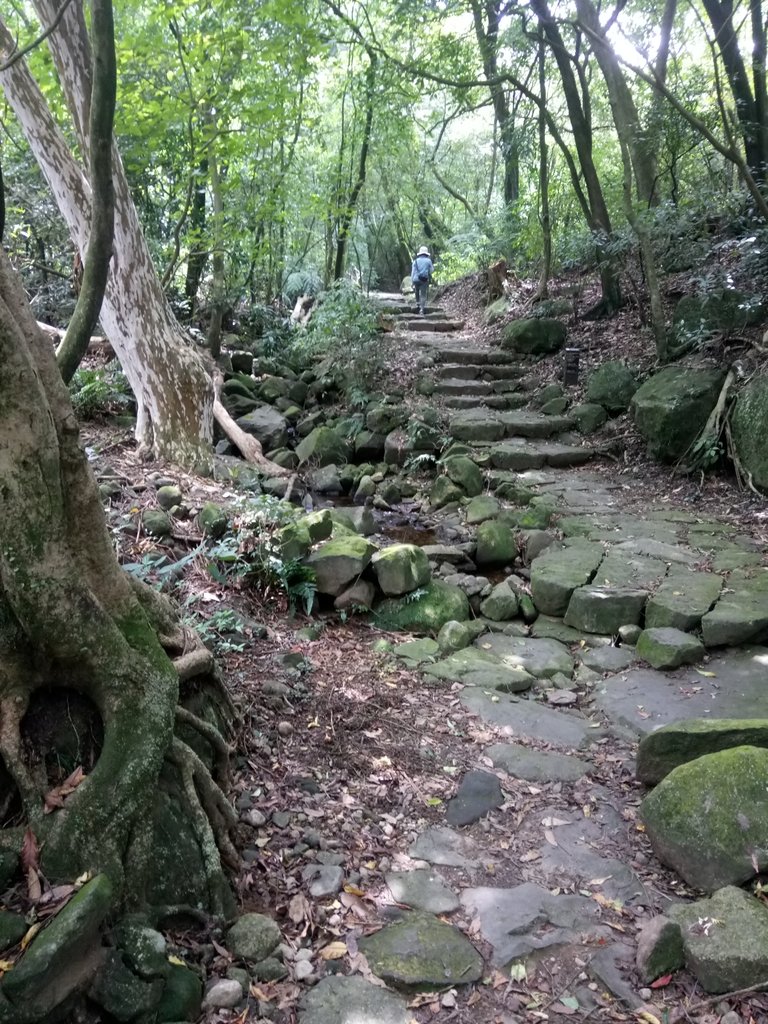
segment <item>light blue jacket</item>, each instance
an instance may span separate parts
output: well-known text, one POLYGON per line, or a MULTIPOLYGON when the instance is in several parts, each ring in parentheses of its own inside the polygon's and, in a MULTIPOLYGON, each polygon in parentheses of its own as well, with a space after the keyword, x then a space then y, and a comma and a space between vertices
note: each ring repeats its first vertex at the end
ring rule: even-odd
POLYGON ((434 270, 433 264, 431 258, 425 255, 419 255, 414 260, 412 264, 411 279, 413 284, 420 282, 420 274, 427 273, 430 281, 434 270))

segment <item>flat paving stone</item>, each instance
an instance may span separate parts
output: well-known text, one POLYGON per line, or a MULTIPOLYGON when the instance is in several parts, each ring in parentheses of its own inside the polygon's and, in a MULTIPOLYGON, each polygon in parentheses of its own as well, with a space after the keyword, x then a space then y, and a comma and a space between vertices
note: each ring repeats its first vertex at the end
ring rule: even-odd
POLYGON ((505 692, 521 692, 529 689, 535 684, 535 678, 522 667, 505 665, 491 652, 473 647, 469 647, 454 653, 443 659, 425 667, 424 674, 439 679, 464 683, 471 686, 478 686, 505 692))
POLYGON ((443 880, 438 874, 430 869, 416 869, 412 871, 393 871, 385 874, 385 881, 394 899, 399 903, 420 910, 435 914, 451 913, 460 906, 459 897, 443 880))
POLYGON ((362 1024, 407 1024, 411 1016, 407 1010, 405 997, 375 985, 358 976, 327 975, 302 998, 299 1013, 300 1024, 362 1024))
POLYGON ((667 565, 659 559, 631 553, 618 544, 611 549, 602 561, 592 580, 592 585, 618 588, 653 589, 666 577, 667 565))
POLYGON ((751 572, 732 572, 727 587, 713 608, 702 617, 701 626, 704 643, 708 647, 749 643, 759 643, 768 640, 768 569, 751 572))
POLYGON ((567 416, 550 416, 524 409, 514 410, 501 414, 500 419, 505 429, 504 437, 516 437, 545 439, 569 429, 573 424, 573 420, 567 416))
POLYGON ((645 628, 662 627, 670 627, 688 631, 698 628, 704 615, 709 611, 719 596, 723 585, 723 578, 715 573, 685 571, 675 567, 649 598, 645 611, 645 628))
POLYGON ((507 736, 551 743, 564 748, 576 749, 585 747, 600 735, 598 723, 593 723, 574 712, 558 711, 531 700, 517 699, 507 695, 491 694, 471 686, 462 692, 460 698, 463 705, 485 721, 503 729, 507 736))
POLYGON ((584 666, 592 671, 600 673, 615 673, 629 667, 636 659, 635 649, 624 647, 618 647, 608 644, 590 649, 586 648, 578 652, 578 656, 584 666))
POLYGON ((531 567, 531 594, 537 609, 543 614, 562 617, 566 612, 574 591, 590 582, 604 557, 604 550, 601 544, 585 540, 578 540, 567 545, 547 548, 542 555, 533 560, 531 567))
POLYGON ((494 634, 481 636, 475 643, 476 648, 497 658, 505 666, 512 669, 521 669, 536 679, 550 679, 561 674, 569 677, 573 674, 574 660, 569 650, 557 640, 522 637, 494 634))
POLYGON ((465 772, 460 782, 456 795, 448 801, 446 812, 446 820, 450 825, 459 827, 473 823, 503 804, 504 800, 499 779, 491 773, 479 770, 465 772))
POLYGON ((492 961, 495 966, 504 968, 513 960, 525 957, 537 950, 555 946, 599 941, 610 935, 610 929, 599 923, 600 909, 594 900, 581 896, 561 895, 555 896, 545 889, 531 882, 507 889, 481 887, 465 889, 461 896, 461 901, 466 910, 479 918, 482 936, 493 948, 492 961))
POLYGON ((768 668, 768 648, 757 647, 732 650, 712 657, 705 670, 713 676, 703 676, 693 668, 679 669, 674 676, 649 669, 635 669, 605 679, 595 690, 595 706, 609 717, 612 732, 622 736, 641 737, 664 725, 686 718, 768 718, 768 688, 765 681, 768 668))
POLYGON ((514 743, 500 744, 492 745, 484 750, 484 755, 491 759, 495 767, 501 768, 513 777, 532 782, 573 782, 588 773, 592 767, 590 763, 575 756, 551 751, 544 751, 514 743))
POLYGON ((376 933, 359 940, 360 949, 365 955, 372 972, 386 982, 397 988, 423 990, 439 989, 456 985, 471 984, 483 975, 483 958, 460 930, 432 915, 421 912, 409 912, 400 920, 386 926, 376 933))
POLYGON ((482 860, 482 850, 473 840, 445 826, 435 826, 428 829, 418 837, 409 849, 410 856, 416 860, 421 860, 434 865, 473 869, 478 867, 482 860))

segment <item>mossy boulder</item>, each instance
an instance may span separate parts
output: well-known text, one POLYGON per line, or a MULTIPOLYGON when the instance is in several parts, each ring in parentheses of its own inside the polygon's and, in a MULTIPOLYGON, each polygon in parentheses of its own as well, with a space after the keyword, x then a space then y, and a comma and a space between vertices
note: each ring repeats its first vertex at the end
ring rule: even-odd
POLYGON ((731 332, 759 322, 764 314, 764 307, 760 297, 747 295, 736 289, 717 289, 705 295, 685 296, 679 300, 673 313, 672 341, 674 350, 678 354, 696 347, 717 332, 731 332))
POLYGON ((326 426, 321 426, 314 429, 297 445, 296 450, 301 465, 309 463, 315 466, 341 465, 347 462, 350 450, 347 440, 333 428, 326 426))
POLYGON ((643 737, 639 746, 636 765, 637 778, 647 785, 655 785, 680 765, 706 755, 740 746, 750 746, 768 749, 768 719, 715 719, 695 718, 671 723, 643 737))
POLYGON ((269 957, 275 950, 281 941, 281 932, 274 920, 269 916, 257 913, 246 913, 239 918, 226 934, 225 945, 236 958, 248 961, 259 962, 269 957))
POLYGON ((29 926, 23 916, 4 910, 0 910, 0 953, 1 953, 20 942, 28 930, 29 926))
POLYGON ((572 407, 570 411, 571 416, 579 433, 586 435, 594 433, 605 423, 608 417, 606 409, 601 405, 591 402, 585 402, 572 407))
POLYGON ((360 576, 369 563, 377 547, 356 534, 331 540, 323 544, 305 559, 305 564, 314 571, 318 593, 337 596, 343 592, 353 580, 360 576))
POLYGON ((465 519, 467 525, 476 525, 484 521, 495 518, 499 514, 501 507, 499 500, 495 496, 479 494, 470 501, 466 508, 465 519))
POLYGON ((170 963, 163 993, 156 1011, 158 1024, 171 1024, 171 1022, 196 1021, 200 1014, 202 995, 202 981, 194 971, 180 964, 170 963))
POLYGON ((567 334, 567 326, 558 319, 540 318, 517 320, 508 325, 503 334, 502 343, 503 348, 526 354, 543 355, 559 351, 564 345, 567 334))
POLYGON ((710 892, 727 885, 740 885, 768 867, 768 793, 765 788, 768 775, 768 750, 749 746, 741 746, 704 756, 674 768, 642 802, 641 813, 649 839, 660 860, 678 872, 690 886, 710 892))
POLYGON ((431 576, 429 561, 426 554, 420 547, 410 544, 396 544, 380 550, 373 555, 371 562, 380 590, 387 596, 397 596, 409 593, 428 583, 431 576))
POLYGON ((437 635, 437 644, 440 653, 444 656, 466 648, 471 644, 474 638, 473 633, 468 624, 452 620, 442 626, 437 635))
POLYGON ((461 488, 465 495, 471 498, 481 494, 483 487, 483 479, 481 471, 473 460, 463 455, 455 455, 443 461, 443 467, 448 478, 455 484, 461 488))
POLYGON ((308 532, 313 544, 330 538, 333 530, 333 519, 330 509, 321 509, 303 516, 298 522, 305 526, 308 532))
POLYGON ((395 429, 404 425, 409 419, 408 410, 401 404, 388 404, 384 403, 369 407, 366 413, 365 422, 366 429, 374 434, 385 435, 395 429))
POLYGON ((206 502, 202 507, 198 515, 198 525, 203 532, 208 536, 214 539, 219 539, 225 534, 229 523, 229 518, 227 512, 219 505, 213 502, 206 502))
POLYGON ((145 533, 152 537, 161 538, 170 536, 173 530, 173 524, 171 518, 164 510, 145 509, 141 516, 142 527, 145 533))
POLYGON ((515 535, 509 526, 496 520, 488 520, 480 524, 477 529, 475 559, 478 566, 499 566, 512 565, 517 555, 517 543, 515 535))
POLYGON ((587 402, 597 404, 612 413, 619 413, 624 412, 629 408, 631 400, 637 390, 638 385, 633 372, 625 363, 619 360, 610 360, 603 363, 589 376, 586 392, 587 402))
POLYGON ((631 405, 633 418, 651 453, 661 461, 674 461, 685 454, 702 429, 717 400, 725 375, 723 371, 715 369, 696 369, 679 366, 668 366, 647 380, 634 394, 631 405))
POLYGON ((441 508, 447 505, 460 502, 465 496, 465 492, 446 475, 442 475, 437 477, 431 489, 429 498, 430 504, 433 508, 441 508))
POLYGON ((412 596, 396 598, 389 598, 379 603, 375 610, 375 621, 384 628, 411 632, 415 633, 436 635, 445 623, 454 620, 460 621, 468 619, 470 614, 469 602, 465 593, 459 587, 437 580, 432 580, 412 596))
POLYGON ((338 525, 343 526, 362 536, 368 536, 376 531, 376 522, 372 512, 368 507, 353 506, 349 507, 341 507, 330 510, 330 514, 334 527, 334 536, 338 525))
POLYGON ((753 484, 762 491, 768 492, 768 445, 765 440, 768 436, 768 374, 762 374, 754 377, 737 396, 730 422, 732 439, 736 454, 743 468, 751 477, 753 484))

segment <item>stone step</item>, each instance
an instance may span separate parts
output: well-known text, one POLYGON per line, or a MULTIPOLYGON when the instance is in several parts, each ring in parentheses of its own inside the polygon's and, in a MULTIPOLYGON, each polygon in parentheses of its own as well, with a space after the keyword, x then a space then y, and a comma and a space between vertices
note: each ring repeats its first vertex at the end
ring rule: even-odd
POLYGON ((458 440, 469 442, 476 441, 500 441, 506 438, 518 437, 540 439, 546 439, 570 429, 574 423, 568 416, 548 416, 522 408, 503 412, 497 412, 487 408, 464 410, 451 418, 449 428, 451 436, 458 440))
POLYGON ((516 379, 525 374, 526 370, 521 367, 510 364, 493 364, 469 363, 465 364, 443 363, 434 369, 434 376, 440 379, 464 379, 468 380, 475 379, 485 380, 492 379, 516 379))
POLYGON ((528 395, 510 391, 502 394, 490 394, 484 397, 478 402, 477 397, 470 395, 454 395, 445 397, 443 403, 446 408, 469 410, 476 409, 481 410, 490 408, 496 410, 509 410, 523 408, 528 402, 528 395))
POLYGON ((494 469, 489 472, 489 479, 493 487, 505 481, 507 474, 500 476, 495 470, 522 472, 531 469, 537 469, 547 466, 564 468, 582 465, 593 459, 594 452, 593 448, 567 444, 556 441, 535 441, 520 440, 516 441, 506 441, 495 446, 490 451, 490 457, 494 469))
POLYGON ((437 332, 444 333, 461 331, 464 325, 462 321, 431 319, 426 316, 415 319, 404 319, 400 322, 399 326, 409 331, 418 332, 437 332))
POLYGON ((484 381, 460 379, 444 379, 435 385, 434 394, 456 396, 454 395, 477 396, 483 396, 491 394, 494 390, 492 384, 484 381))
POLYGON ((506 365, 516 363, 518 357, 513 353, 502 352, 497 350, 478 349, 469 345, 461 345, 452 340, 435 339, 431 344, 435 357, 439 357, 444 363, 487 366, 492 365, 506 365))

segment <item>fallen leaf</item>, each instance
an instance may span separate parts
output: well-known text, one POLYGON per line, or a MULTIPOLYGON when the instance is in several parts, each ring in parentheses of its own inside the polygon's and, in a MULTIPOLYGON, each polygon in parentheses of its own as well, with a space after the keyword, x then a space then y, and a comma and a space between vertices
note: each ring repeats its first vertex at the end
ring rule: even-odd
POLYGON ((357 887, 347 882, 343 887, 343 891, 348 894, 359 897, 365 897, 365 892, 357 887))
POLYGON ((39 848, 36 837, 29 826, 25 832, 23 839, 21 854, 21 864, 25 874, 32 868, 37 871, 39 867, 39 848))
POLYGON ((554 847, 558 847, 558 843, 555 837, 553 832, 549 829, 545 829, 544 836, 548 844, 554 847))
POLYGON ((645 1024, 661 1024, 659 1017, 647 1010, 640 1010, 636 1012, 637 1018, 645 1024))
POLYGON ((185 967, 187 966, 186 962, 182 959, 174 955, 172 955, 167 958, 169 963, 179 966, 185 967))
POLYGON ((700 675, 707 678, 716 678, 716 673, 709 671, 707 671, 696 668, 695 671, 700 675))
POLYGON ((21 941, 21 947, 22 951, 26 949, 29 944, 40 931, 42 927, 42 922, 36 922, 26 932, 21 941))
POLYGON ((27 892, 29 900, 33 903, 37 903, 40 899, 42 894, 42 888, 38 871, 34 867, 29 867, 26 874, 27 886, 27 892))
POLYGON ((231 953, 214 939, 212 937, 211 943, 218 954, 228 961, 232 961, 233 957, 231 953))
POLYGON ((566 1005, 562 1001, 554 1003, 551 1007, 551 1010, 556 1013, 567 1016, 574 1015, 577 1011, 577 1010, 566 1005))
POLYGON ((541 855, 538 850, 530 850, 520 856, 520 861, 526 863, 534 861, 540 859, 541 855))
POLYGON ((299 893, 292 897, 288 906, 288 915, 291 921, 295 924, 299 924, 304 920, 310 916, 310 906, 306 898, 303 894, 299 893))
POLYGON ((525 980, 527 976, 527 972, 525 964, 521 962, 515 962, 510 969, 510 978, 514 981, 521 982, 525 980))
POLYGON ((661 988, 667 986, 672 980, 672 974, 666 974, 656 980, 650 984, 649 988, 656 989, 661 988))
POLYGON ((554 817, 545 817, 540 824, 544 825, 547 828, 551 828, 564 825, 570 824, 570 821, 554 817))
POLYGON ((575 1010, 579 1009, 580 1004, 577 998, 572 996, 560 997, 560 1003, 570 1009, 575 1010))
POLYGON ((3 958, 0 962, 0 973, 5 973, 11 970, 14 966, 14 962, 3 958))
POLYGON ((79 765, 61 784, 44 795, 44 813, 47 814, 51 813, 57 809, 64 807, 66 798, 73 793, 86 777, 85 773, 79 765))
POLYGON ((342 941, 335 941, 322 948, 319 952, 319 957, 323 960, 335 960, 340 959, 346 955, 348 951, 346 943, 342 941))

